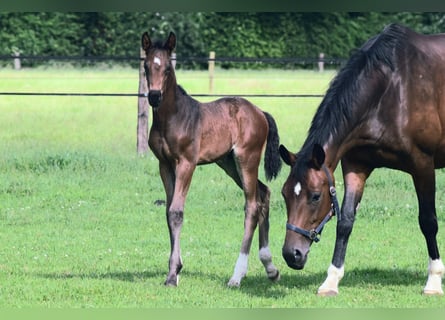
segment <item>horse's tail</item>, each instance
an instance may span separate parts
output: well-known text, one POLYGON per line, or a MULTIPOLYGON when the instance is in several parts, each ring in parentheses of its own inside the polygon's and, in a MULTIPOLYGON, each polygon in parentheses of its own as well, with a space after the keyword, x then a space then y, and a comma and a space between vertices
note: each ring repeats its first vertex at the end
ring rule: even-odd
POLYGON ((264 160, 264 167, 266 178, 269 181, 276 178, 281 169, 282 164, 279 152, 279 146, 280 142, 278 133, 278 129, 276 123, 274 119, 271 115, 266 112, 263 112, 267 120, 269 125, 269 129, 268 133, 266 146, 264 160))

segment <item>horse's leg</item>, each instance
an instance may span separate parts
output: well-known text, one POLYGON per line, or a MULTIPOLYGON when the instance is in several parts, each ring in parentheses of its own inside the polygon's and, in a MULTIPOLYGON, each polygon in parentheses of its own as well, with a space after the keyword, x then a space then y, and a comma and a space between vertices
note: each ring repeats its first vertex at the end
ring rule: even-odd
POLYGON ((357 208, 362 196, 365 182, 372 170, 367 169, 361 170, 355 166, 348 165, 348 160, 343 158, 342 165, 345 187, 345 195, 342 203, 341 212, 341 218, 337 216, 336 241, 332 261, 327 271, 327 277, 318 290, 317 294, 320 296, 330 296, 338 294, 338 285, 344 274, 344 264, 349 237, 352 231, 357 208))
POLYGON ((442 283, 442 279, 445 269, 439 253, 436 237, 438 230, 438 226, 435 205, 435 173, 432 167, 427 170, 418 170, 418 174, 413 175, 413 179, 417 194, 419 209, 419 224, 426 241, 429 256, 428 275, 427 282, 423 290, 424 295, 443 295, 442 283))
POLYGON ((241 180, 245 198, 245 205, 244 209, 245 213, 244 222, 244 233, 240 251, 234 270, 234 272, 228 283, 229 286, 239 286, 242 279, 247 274, 248 260, 251 245, 254 232, 259 221, 259 207, 257 201, 258 197, 257 193, 258 181, 258 167, 260 162, 261 150, 258 152, 252 150, 248 151, 244 151, 238 150, 238 154, 235 149, 234 154, 234 160, 239 176, 241 180))
POLYGON ((270 192, 269 188, 265 185, 258 179, 258 188, 257 192, 259 200, 258 212, 259 220, 258 224, 259 232, 259 258, 265 268, 268 278, 273 281, 278 281, 280 278, 280 274, 278 270, 272 262, 272 256, 270 252, 269 245, 269 214, 270 192))
MULTIPOLYGON (((236 163, 234 158, 233 151, 230 154, 216 162, 218 166, 220 166, 226 173, 226 174, 230 176, 240 188, 243 189, 243 183, 239 174, 236 163)), ((239 255, 234 269, 234 273, 228 283, 228 286, 239 286, 242 278, 244 277, 247 271, 248 263, 248 255, 247 255, 241 251, 239 255)))
POLYGON ((235 158, 234 152, 231 152, 228 156, 216 162, 237 184, 244 191, 245 199, 245 205, 244 234, 240 252, 237 261, 235 265, 233 274, 227 285, 233 287, 239 286, 242 279, 247 274, 248 262, 248 258, 253 235, 258 222, 256 198, 256 181, 257 174, 251 173, 250 177, 245 168, 241 169, 239 164, 240 160, 235 158), (251 178, 255 175, 255 179, 251 178))
POLYGON ((169 219, 169 209, 171 205, 173 197, 175 186, 175 173, 173 168, 167 163, 160 161, 159 164, 160 175, 162 180, 166 195, 166 212, 167 224, 169 228, 169 232, 171 249, 169 263, 169 271, 165 285, 172 285, 177 284, 177 275, 182 267, 181 259, 179 257, 179 266, 175 266, 173 263, 174 242, 174 235, 170 226, 169 219))
POLYGON ((185 199, 189 188, 194 170, 196 166, 184 160, 179 162, 176 168, 176 174, 172 173, 166 174, 167 186, 169 190, 174 189, 170 202, 170 197, 167 195, 167 221, 169 229, 171 248, 169 263, 169 272, 165 284, 169 286, 177 286, 179 281, 179 274, 182 268, 182 260, 180 250, 180 233, 183 222, 183 216, 185 199), (168 180, 174 177, 173 189, 168 180))

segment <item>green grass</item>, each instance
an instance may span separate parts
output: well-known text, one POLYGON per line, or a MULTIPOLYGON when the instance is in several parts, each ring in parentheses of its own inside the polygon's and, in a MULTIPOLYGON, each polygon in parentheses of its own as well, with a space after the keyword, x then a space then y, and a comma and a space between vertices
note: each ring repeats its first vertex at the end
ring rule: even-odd
MULTIPOLYGON (((410 176, 386 169, 377 170, 369 180, 349 245, 345 267, 345 276, 340 285, 340 295, 334 298, 320 298, 314 294, 324 279, 331 259, 335 234, 335 220, 327 224, 320 243, 313 245, 306 268, 301 271, 289 270, 281 256, 286 214, 280 190, 288 172, 286 166, 276 181, 271 182, 271 250, 282 277, 278 284, 269 281, 257 256, 257 236, 253 245, 248 274, 239 289, 226 288, 238 255, 243 229, 243 195, 222 171, 213 165, 200 167, 196 170, 187 201, 181 242, 184 267, 178 288, 163 287, 168 266, 169 244, 164 207, 154 205, 155 200, 164 198, 156 161, 151 154, 140 158, 136 154, 137 97, 42 97, 0 96, 0 307, 82 307, 86 308, 177 307, 271 307, 275 308, 398 307, 444 308, 445 297, 424 297, 420 293, 426 280, 427 256, 425 244, 417 223, 417 203, 410 176)), ((68 70, 59 69, 41 70, 0 71, 0 91, 47 92, 88 92, 135 93, 138 87, 137 70, 124 69, 68 70)), ((214 93, 239 94, 268 93, 324 93, 334 72, 321 74, 311 71, 216 71, 214 93)), ((274 116, 279 128, 282 142, 291 150, 298 151, 320 98, 251 98, 253 102, 274 116)), ((177 78, 189 93, 208 93, 207 72, 178 71, 177 78)), ((439 245, 443 250, 445 241, 444 205, 445 175, 440 169, 437 173, 437 204, 439 219, 439 245)), ((342 198, 342 182, 339 169, 336 173, 338 192, 342 198)))

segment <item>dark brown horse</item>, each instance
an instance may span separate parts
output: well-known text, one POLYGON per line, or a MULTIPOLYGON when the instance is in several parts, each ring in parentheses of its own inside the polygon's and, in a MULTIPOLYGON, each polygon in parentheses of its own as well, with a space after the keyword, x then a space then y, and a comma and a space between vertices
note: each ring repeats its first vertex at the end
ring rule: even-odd
POLYGON ((257 225, 259 226, 259 257, 265 268, 268 277, 272 280, 279 280, 279 272, 273 264, 268 244, 269 222, 269 204, 270 190, 258 178, 258 169, 263 148, 266 144, 264 165, 267 179, 275 178, 281 167, 281 161, 278 150, 279 146, 279 137, 275 122, 271 116, 244 99, 235 97, 228 97, 207 103, 200 103, 188 95, 177 83, 170 59, 176 44, 176 36, 171 32, 165 43, 152 43, 148 34, 144 33, 142 37, 142 48, 146 51, 145 68, 149 91, 148 98, 153 111, 153 121, 149 137, 149 146, 159 161, 160 174, 166 193, 166 211, 171 243, 171 253, 169 261, 169 271, 165 284, 177 286, 179 273, 182 267, 182 260, 180 254, 180 232, 183 221, 184 204, 194 171, 197 165, 215 163, 229 175, 244 192, 245 206, 244 234, 238 259, 235 266, 233 275, 227 285, 238 287, 247 270, 247 262, 253 235, 257 225))
POLYGON ((379 34, 369 40, 351 56, 347 63, 333 80, 313 119, 306 139, 300 151, 295 154, 280 145, 280 152, 283 159, 292 169, 282 189, 287 209, 287 229, 282 254, 289 267, 300 270, 304 267, 311 243, 319 240, 319 235, 324 225, 333 214, 337 214, 337 229, 335 247, 331 264, 328 270, 326 279, 317 291, 320 296, 338 294, 338 285, 344 273, 344 263, 348 240, 352 230, 357 209, 362 198, 365 182, 375 168, 386 167, 404 171, 412 176, 418 200, 419 212, 419 224, 426 241, 429 258, 427 283, 423 290, 424 294, 443 294, 441 279, 444 272, 444 266, 440 258, 436 237, 438 230, 435 205, 435 168, 445 167, 445 35, 422 35, 399 25, 393 24, 388 26, 379 34), (340 212, 338 208, 334 185, 334 171, 341 160, 345 192, 340 212))

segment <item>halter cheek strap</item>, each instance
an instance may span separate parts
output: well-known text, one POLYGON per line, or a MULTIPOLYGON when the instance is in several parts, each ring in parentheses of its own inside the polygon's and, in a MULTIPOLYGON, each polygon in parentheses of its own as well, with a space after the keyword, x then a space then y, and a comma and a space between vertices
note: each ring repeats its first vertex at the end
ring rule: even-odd
POLYGON ((341 219, 341 214, 334 184, 333 185, 333 180, 326 166, 323 164, 322 168, 326 175, 328 180, 329 190, 331 198, 331 208, 325 217, 321 222, 316 228, 310 230, 306 230, 298 227, 289 223, 285 224, 287 229, 302 235, 306 237, 312 241, 317 242, 320 240, 320 236, 324 226, 332 217, 337 214, 339 222, 341 219))

